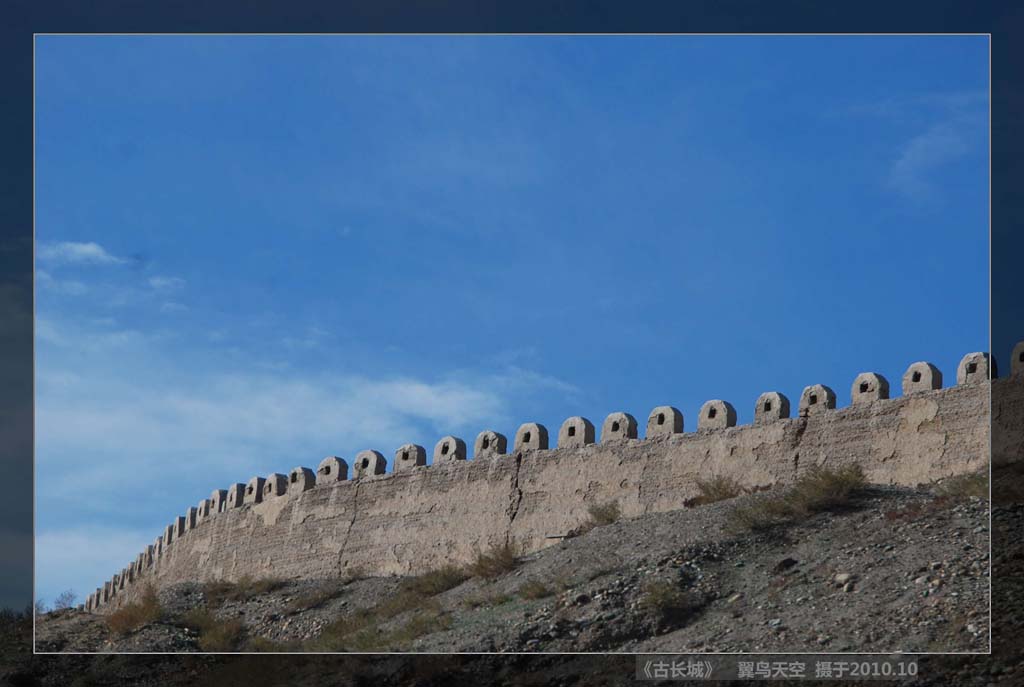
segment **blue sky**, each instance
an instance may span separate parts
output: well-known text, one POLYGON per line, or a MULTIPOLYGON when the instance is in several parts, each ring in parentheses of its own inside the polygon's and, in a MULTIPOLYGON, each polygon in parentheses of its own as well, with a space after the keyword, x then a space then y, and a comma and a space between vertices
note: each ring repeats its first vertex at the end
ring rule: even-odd
POLYGON ((541 421, 554 434, 564 418, 580 413, 598 424, 611 411, 631 412, 643 424, 651 407, 667 403, 683 409, 689 431, 704 400, 724 397, 748 423, 759 392, 778 389, 795 401, 808 383, 829 384, 845 407, 857 372, 881 371, 898 391, 900 374, 916 359, 936 362, 951 382, 960 356, 988 346, 988 42, 977 37, 42 37, 36 43, 37 438, 36 459, 37 597, 49 599, 70 586, 83 597, 155 538, 174 516, 228 483, 374 447, 390 458, 402 442, 431 446, 445 433, 471 440, 486 427, 512 436, 520 422, 541 421))

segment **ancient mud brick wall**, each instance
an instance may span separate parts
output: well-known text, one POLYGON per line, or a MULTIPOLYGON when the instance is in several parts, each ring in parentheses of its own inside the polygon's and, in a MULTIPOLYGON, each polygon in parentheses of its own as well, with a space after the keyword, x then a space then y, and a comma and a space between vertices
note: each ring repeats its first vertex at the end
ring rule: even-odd
POLYGON ((548 447, 548 429, 531 422, 521 426, 508 453, 506 437, 487 429, 476 438, 473 460, 466 460, 466 441, 446 436, 433 448, 433 465, 425 465, 426 448, 410 444, 398 448, 391 472, 382 453, 368 450, 357 455, 351 469, 340 457, 325 458, 316 469, 299 467, 269 478, 258 477, 220 489, 171 525, 127 567, 86 599, 86 610, 106 612, 136 598, 149 583, 159 587, 179 582, 266 577, 320 578, 358 570, 373 575, 417 572, 473 559, 478 552, 509 542, 531 552, 549 545, 587 519, 589 506, 616 500, 624 517, 683 508, 698 492, 696 481, 718 475, 733 477, 748 488, 787 483, 813 466, 860 463, 871 482, 915 485, 986 466, 990 455, 990 420, 997 429, 992 454, 998 459, 1024 459, 1024 348, 1017 346, 1011 378, 989 380, 995 364, 985 353, 965 356, 954 387, 942 388, 941 372, 925 362, 911 365, 901 384, 904 395, 889 399, 889 382, 872 373, 859 375, 852 385, 850 406, 837 409, 835 392, 820 385, 807 386, 797 405, 797 417, 789 417, 790 400, 775 391, 758 397, 754 424, 737 427, 733 406, 718 400, 703 405, 696 431, 685 432, 683 415, 670 406, 658 406, 649 415, 644 439, 637 438, 637 420, 625 413, 613 413, 602 423, 599 437, 591 420, 570 417, 557 434, 558 447, 548 447))

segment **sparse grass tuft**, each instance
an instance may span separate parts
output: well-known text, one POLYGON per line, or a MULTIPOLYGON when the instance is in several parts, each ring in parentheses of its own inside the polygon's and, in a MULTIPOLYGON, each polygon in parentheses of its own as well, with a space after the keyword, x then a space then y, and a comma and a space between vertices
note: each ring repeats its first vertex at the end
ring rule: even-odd
POLYGON ((529 580, 517 589, 517 594, 524 599, 534 600, 548 597, 554 594, 554 590, 539 580, 529 580))
POLYGON ((199 639, 199 646, 203 651, 212 652, 230 652, 236 650, 245 628, 239 620, 231 620, 218 623, 201 632, 199 639))
POLYGON ((938 497, 947 499, 956 502, 962 502, 974 497, 987 499, 989 494, 989 480, 987 472, 974 472, 947 478, 936 484, 933 490, 938 497))
POLYGON ((463 605, 471 609, 475 609, 483 607, 492 608, 503 605, 513 600, 510 595, 501 593, 488 594, 490 595, 480 594, 476 594, 468 597, 463 600, 463 605))
POLYGON ((604 526, 609 525, 619 520, 621 516, 621 509, 618 501, 612 501, 607 503, 591 505, 588 509, 589 517, 593 527, 604 526))
POLYGON ((640 602, 640 607, 653 616, 659 623, 664 624, 678 625, 688 620, 702 607, 702 601, 698 594, 680 588, 679 584, 668 581, 662 580, 649 582, 644 586, 640 602))
POLYGON ((274 591, 285 586, 287 581, 275 578, 268 578, 254 579, 248 576, 244 576, 235 582, 220 580, 206 583, 203 589, 206 600, 210 606, 215 607, 220 605, 227 601, 242 601, 274 591))
POLYGON ((315 649, 337 651, 377 651, 406 648, 412 640, 427 633, 444 629, 450 626, 451 620, 441 609, 436 600, 403 589, 395 596, 373 607, 359 610, 341 618, 326 626, 319 637, 313 644, 315 649), (399 615, 408 612, 413 612, 408 621, 397 628, 386 629, 382 626, 399 615))
POLYGON ((858 490, 862 489, 866 483, 863 471, 859 465, 854 464, 835 469, 817 466, 809 470, 790 487, 778 494, 766 494, 739 505, 730 514, 730 526, 737 531, 766 529, 819 512, 835 510, 848 505, 858 490))
POLYGON ((285 609, 285 613, 296 613, 321 607, 327 602, 341 595, 344 591, 345 582, 342 580, 336 580, 328 582, 313 590, 292 598, 288 603, 285 609))
POLYGON ((505 544, 492 548, 490 551, 478 554, 476 560, 467 567, 467 571, 473 576, 488 579, 496 578, 516 568, 519 563, 519 557, 515 547, 509 544, 505 544))
POLYGON ((145 625, 159 621, 165 615, 153 586, 147 586, 140 601, 128 605, 110 614, 106 620, 108 628, 113 632, 120 635, 125 635, 145 625))
POLYGON ((708 480, 697 480, 696 485, 700 494, 687 502, 686 506, 696 506, 705 505, 737 497, 748 492, 736 479, 728 476, 717 475, 708 480))
POLYGON ((469 574, 460 568, 450 565, 404 580, 401 585, 402 589, 426 596, 433 596, 444 592, 456 587, 469 578, 469 574))
POLYGON ((609 525, 619 520, 621 516, 621 509, 617 501, 612 501, 599 504, 591 505, 588 509, 588 519, 572 530, 567 534, 567 538, 571 538, 583 535, 597 527, 609 525))
POLYGON ((206 607, 192 609, 181 616, 180 621, 182 625, 199 632, 199 638, 198 643, 201 650, 211 652, 220 652, 235 651, 238 647, 244 631, 244 626, 239 620, 218 620, 206 607))

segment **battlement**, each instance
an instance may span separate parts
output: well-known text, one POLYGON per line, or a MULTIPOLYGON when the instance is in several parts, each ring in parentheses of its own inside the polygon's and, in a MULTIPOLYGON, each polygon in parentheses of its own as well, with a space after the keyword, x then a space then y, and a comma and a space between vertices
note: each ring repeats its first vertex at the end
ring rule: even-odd
POLYGON ((627 412, 613 412, 604 419, 598 437, 593 422, 577 415, 564 421, 551 448, 547 427, 531 422, 519 426, 509 453, 507 437, 489 429, 477 435, 469 461, 465 439, 449 435, 436 442, 429 465, 424 447, 409 443, 397 449, 389 472, 383 452, 365 449, 354 457, 351 478, 346 460, 330 455, 314 469, 303 466, 219 488, 171 522, 154 542, 86 599, 85 610, 106 612, 134 598, 147 583, 160 587, 178 582, 268 576, 302 578, 330 577, 354 570, 380 575, 419 571, 470 559, 492 546, 513 543, 528 552, 552 544, 582 522, 590 505, 616 500, 626 517, 681 508, 697 494, 696 481, 715 475, 730 476, 749 488, 789 482, 814 465, 860 463, 872 482, 911 485, 970 471, 985 465, 990 455, 990 423, 999 424, 1001 445, 991 446, 992 454, 1018 459, 1024 454, 1024 429, 1008 422, 1024 407, 1024 344, 1014 347, 1010 379, 997 380, 995 358, 986 353, 968 353, 958 365, 955 386, 942 388, 942 373, 929 362, 914 362, 902 377, 902 396, 891 398, 889 381, 876 372, 861 373, 852 381, 849 406, 838 409, 835 391, 819 383, 805 387, 792 418, 790 400, 778 390, 758 396, 752 425, 737 426, 736 408, 722 399, 703 404, 693 432, 685 432, 683 413, 669 405, 655 407, 647 417, 645 438, 640 439, 638 421, 627 412))

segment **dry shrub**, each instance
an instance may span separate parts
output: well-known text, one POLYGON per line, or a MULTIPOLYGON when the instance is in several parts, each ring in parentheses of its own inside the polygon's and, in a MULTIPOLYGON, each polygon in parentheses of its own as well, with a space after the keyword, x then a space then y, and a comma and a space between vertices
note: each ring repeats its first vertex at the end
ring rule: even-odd
POLYGON ((398 594, 371 608, 360 609, 325 626, 320 636, 310 645, 316 650, 339 651, 378 651, 404 647, 409 641, 429 632, 449 627, 451 620, 442 610, 436 600, 403 589, 398 594), (405 612, 412 612, 410 619, 398 629, 386 630, 381 626, 405 612))
POLYGON ((621 509, 617 500, 600 504, 591 505, 588 510, 590 522, 595 527, 609 525, 619 520, 621 516, 621 509))
POLYGON ((254 579, 248 576, 244 576, 235 582, 220 580, 206 583, 203 588, 205 598, 208 604, 215 607, 220 605, 227 601, 242 601, 274 591, 286 585, 286 581, 276 578, 268 578, 254 579))
POLYGON ((681 588, 679 584, 663 580, 649 582, 644 586, 640 600, 640 608, 650 614, 659 624, 676 625, 684 623, 699 611, 702 606, 702 599, 698 594, 681 588))
POLYGON ((500 606, 513 600, 510 595, 501 593, 495 593, 493 594, 479 594, 470 596, 463 600, 463 605, 471 609, 475 609, 483 607, 490 608, 500 606))
POLYGON ((864 487, 866 482, 862 468, 854 464, 835 469, 819 466, 815 466, 802 475, 791 487, 777 494, 766 494, 739 505, 730 513, 730 525, 735 531, 752 530, 761 530, 796 520, 819 512, 837 510, 849 505, 858 491, 864 487))
POLYGON ((549 586, 538 580, 529 580, 517 589, 517 594, 524 599, 534 600, 552 596, 555 592, 549 586))
POLYGON ((588 519, 572 530, 566 535, 567 539, 579 536, 591 531, 597 527, 609 525, 619 520, 621 516, 621 509, 617 501, 611 501, 600 504, 591 505, 588 509, 588 519))
POLYGON ((940 498, 949 500, 957 503, 969 500, 974 497, 987 499, 989 494, 989 480, 987 472, 979 472, 981 471, 954 476, 944 479, 935 485, 934 492, 940 498))
POLYGON ((496 578, 516 568, 519 563, 519 556, 515 547, 509 544, 504 544, 493 548, 486 552, 479 553, 475 561, 467 567, 467 571, 473 576, 488 579, 496 578))
POLYGON ((221 620, 217 618, 206 608, 195 608, 181 616, 181 621, 183 625, 199 632, 199 638, 198 643, 201 650, 211 652, 225 652, 237 650, 244 631, 244 626, 239 620, 221 620))
POLYGON ((461 568, 450 565, 404 580, 401 585, 402 589, 428 596, 433 596, 444 592, 456 587, 469 578, 469 574, 461 568))
POLYGON ((686 506, 696 506, 705 505, 737 497, 748 492, 737 480, 731 477, 717 475, 708 480, 697 480, 696 484, 699 494, 686 502, 686 506))
POLYGON ((106 620, 108 628, 113 632, 120 635, 124 635, 136 630, 148 624, 157 622, 162 619, 164 613, 154 588, 150 585, 146 587, 140 601, 129 604, 109 615, 106 620))

